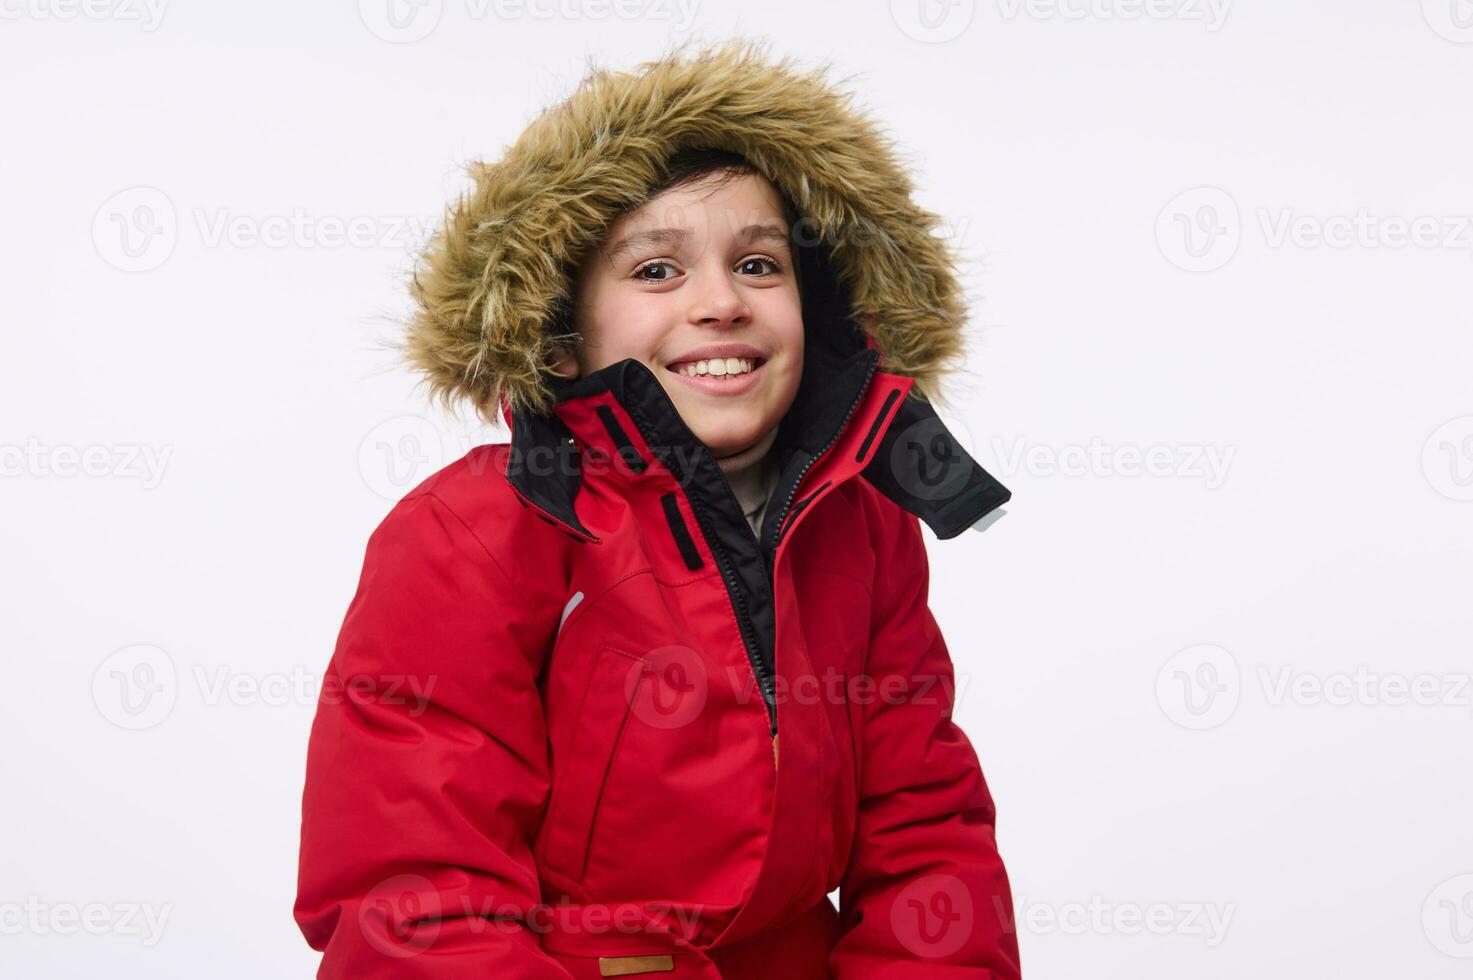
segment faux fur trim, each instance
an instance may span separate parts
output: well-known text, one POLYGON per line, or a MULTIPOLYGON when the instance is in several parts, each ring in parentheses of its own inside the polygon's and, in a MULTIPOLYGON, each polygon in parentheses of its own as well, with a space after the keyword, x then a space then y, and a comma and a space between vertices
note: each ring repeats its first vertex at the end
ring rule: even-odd
POLYGON ((961 358, 965 310, 951 244, 933 232, 941 218, 913 204, 911 181, 889 137, 850 104, 852 97, 827 81, 828 66, 802 72, 790 58, 768 58, 764 42, 737 39, 689 51, 690 41, 628 73, 594 67, 569 97, 542 112, 498 161, 470 164, 473 186, 449 207, 445 220, 420 259, 411 288, 417 305, 404 346, 410 361, 444 403, 467 399, 487 421, 499 421, 503 401, 514 411, 542 411, 552 403, 547 367, 556 348, 566 341, 571 288, 568 274, 618 215, 642 204, 670 155, 689 145, 737 151, 790 196, 805 220, 804 231, 831 244, 835 270, 852 292, 852 317, 871 333, 881 354, 881 369, 916 378, 918 392, 935 397, 938 380, 961 358))

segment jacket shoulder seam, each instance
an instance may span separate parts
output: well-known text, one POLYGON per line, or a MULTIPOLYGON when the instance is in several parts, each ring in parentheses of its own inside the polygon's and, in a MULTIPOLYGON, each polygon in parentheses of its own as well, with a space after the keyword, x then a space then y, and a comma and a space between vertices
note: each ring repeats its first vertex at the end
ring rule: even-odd
POLYGON ((476 543, 487 558, 503 577, 510 581, 515 581, 491 550, 463 517, 441 497, 432 490, 424 490, 415 499, 426 499, 438 504, 443 511, 455 520, 471 539, 476 543))

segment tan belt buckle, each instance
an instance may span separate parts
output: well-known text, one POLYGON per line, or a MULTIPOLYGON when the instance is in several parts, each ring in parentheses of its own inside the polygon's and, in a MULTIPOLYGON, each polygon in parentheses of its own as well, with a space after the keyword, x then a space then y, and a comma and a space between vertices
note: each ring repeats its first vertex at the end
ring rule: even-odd
POLYGON ((600 975, 606 977, 661 972, 670 972, 674 970, 673 956, 665 953, 660 955, 647 955, 612 957, 599 956, 600 975))

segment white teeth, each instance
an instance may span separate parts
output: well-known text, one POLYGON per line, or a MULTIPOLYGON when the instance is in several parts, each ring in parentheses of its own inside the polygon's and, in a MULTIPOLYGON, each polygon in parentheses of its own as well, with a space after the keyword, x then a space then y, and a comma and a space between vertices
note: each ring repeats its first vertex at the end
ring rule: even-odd
POLYGON ((692 377, 700 375, 721 376, 748 373, 754 369, 754 361, 751 359, 731 357, 733 358, 719 358, 688 362, 678 366, 682 374, 692 377))

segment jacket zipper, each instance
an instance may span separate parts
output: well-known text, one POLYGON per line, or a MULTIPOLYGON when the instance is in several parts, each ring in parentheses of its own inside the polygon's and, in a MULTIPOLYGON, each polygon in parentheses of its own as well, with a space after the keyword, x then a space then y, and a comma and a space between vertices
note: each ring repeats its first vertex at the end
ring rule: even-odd
POLYGON ((759 541, 759 548, 763 554, 770 584, 773 576, 776 550, 785 534, 781 529, 804 478, 813 465, 825 456, 847 429, 849 421, 859 405, 868 389, 879 360, 871 354, 867 371, 858 392, 831 440, 802 467, 787 494, 773 526, 774 540, 769 548, 763 548, 759 541))
MULTIPOLYGON (((775 739, 777 732, 775 681, 766 669, 758 652, 758 645, 743 591, 736 579, 725 550, 719 543, 719 538, 712 530, 702 508, 682 484, 681 490, 689 503, 723 578, 726 591, 735 609, 738 628, 749 663, 757 682, 769 720, 770 735, 775 739)), ((740 504, 723 474, 722 482, 737 514, 746 522, 740 504)), ((678 411, 661 385, 656 381, 653 389, 664 399, 666 409, 678 417, 678 411)), ((667 469, 673 469, 667 460, 662 460, 667 469)))
MULTIPOLYGON (((751 624, 744 594, 732 571, 725 550, 718 544, 718 538, 707 525, 699 509, 692 500, 692 507, 723 577, 728 594, 736 607, 739 630, 748 659, 759 687, 769 719, 770 734, 775 739, 777 732, 775 681, 758 654, 755 632, 751 624)), ((728 498, 746 526, 740 503, 724 475, 722 481, 728 498)), ((760 545, 753 535, 754 544, 760 545)), ((771 583, 769 575, 769 592, 771 592, 771 583)))
POLYGON ((757 652, 757 645, 743 593, 731 572, 724 549, 712 543, 714 536, 708 533, 707 540, 722 572, 728 593, 738 609, 738 623, 744 646, 759 687, 769 719, 770 734, 775 739, 777 732, 775 682, 757 652))
MULTIPOLYGON (((778 731, 776 708, 775 681, 760 657, 744 594, 731 568, 728 556, 710 527, 701 508, 689 493, 685 493, 722 575, 727 593, 736 610, 739 631, 749 663, 756 679, 769 720, 770 735, 775 741, 778 731)), ((867 391, 878 363, 878 357, 871 351, 867 371, 856 395, 828 443, 802 467, 786 497, 773 528, 780 528, 806 472, 833 447, 847 428, 850 419, 867 391)), ((767 573, 769 596, 774 593, 773 570, 776 547, 782 536, 778 534, 771 551, 764 551, 759 537, 753 536, 767 573)), ((723 474, 723 484, 736 513, 744 518, 739 501, 723 474)), ((665 400, 668 410, 678 413, 664 388, 656 383, 656 389, 665 400)), ((774 636, 774 661, 776 653, 774 636)))
MULTIPOLYGON (((868 368, 856 395, 828 443, 802 467, 787 494, 773 527, 776 537, 770 552, 763 549, 759 536, 757 542, 759 554, 763 559, 770 594, 775 602, 774 566, 776 549, 783 535, 778 532, 809 469, 831 449, 846 430, 850 419, 865 395, 877 367, 878 357, 871 354, 868 368)), ((778 730, 777 725, 774 681, 767 673, 760 660, 749 647, 748 653, 769 709, 772 738, 776 739, 778 730)), ((728 484, 728 494, 740 512, 740 505, 728 484)), ((774 635, 774 662, 776 657, 776 636, 774 635)))

